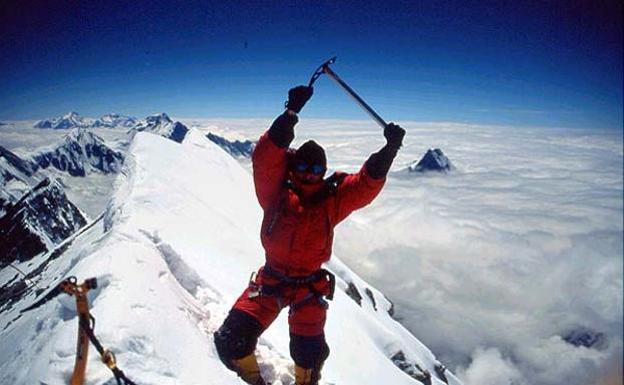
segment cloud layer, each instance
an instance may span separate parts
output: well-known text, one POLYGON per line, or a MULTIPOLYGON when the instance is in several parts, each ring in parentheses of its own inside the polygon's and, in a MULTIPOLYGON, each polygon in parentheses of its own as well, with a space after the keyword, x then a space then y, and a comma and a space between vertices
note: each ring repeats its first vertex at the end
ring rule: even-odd
POLYGON ((429 147, 441 147, 458 169, 455 174, 419 176, 395 175, 378 201, 346 222, 337 232, 335 252, 397 303, 397 314, 412 332, 454 367, 468 385, 594 383, 622 356, 622 138, 619 132, 588 133, 578 131, 459 126, 421 127, 407 125, 409 135, 399 163, 418 159, 429 147), (599 349, 573 346, 562 338, 579 327, 606 334, 607 343, 599 349))

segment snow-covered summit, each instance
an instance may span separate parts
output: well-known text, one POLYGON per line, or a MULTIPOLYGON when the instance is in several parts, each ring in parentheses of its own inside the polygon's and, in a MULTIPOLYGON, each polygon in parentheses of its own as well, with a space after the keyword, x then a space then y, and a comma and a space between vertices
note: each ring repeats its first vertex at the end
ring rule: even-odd
POLYGON ((164 137, 179 143, 183 141, 189 129, 183 124, 177 121, 173 122, 165 112, 149 116, 143 121, 137 124, 133 129, 135 131, 140 132, 147 131, 164 137))
POLYGON ((81 127, 87 127, 91 125, 92 121, 83 117, 75 112, 70 112, 65 115, 61 117, 48 120, 42 120, 35 123, 34 127, 37 128, 62 129, 67 129, 81 127))
POLYGON ((115 127, 127 128, 131 128, 137 124, 137 119, 133 117, 117 114, 108 114, 101 117, 94 122, 91 126, 95 128, 102 127, 112 128, 115 127))
POLYGON ((105 173, 114 173, 120 171, 123 160, 123 154, 109 147, 104 140, 90 131, 84 128, 76 128, 69 133, 58 143, 32 156, 32 163, 38 168, 45 168, 52 166, 73 176, 85 176, 87 171, 95 169, 105 173))
POLYGON ((134 117, 113 113, 104 115, 97 119, 92 119, 83 117, 75 112, 70 112, 65 115, 57 118, 40 120, 34 124, 34 128, 55 129, 91 128, 130 128, 136 125, 138 121, 134 117))
POLYGON ((408 172, 420 172, 420 173, 428 171, 448 172, 454 169, 454 167, 451 162, 444 153, 440 149, 436 148, 437 149, 429 149, 421 159, 417 162, 413 162, 407 169, 408 172))
MULTIPOLYGON (((250 274, 264 262, 264 254, 259 238, 261 211, 255 197, 252 178, 247 170, 198 131, 192 129, 180 144, 142 132, 136 134, 117 182, 117 190, 102 225, 98 224, 51 253, 53 261, 21 267, 25 269, 39 268, 40 286, 52 287, 63 277, 74 275, 80 280, 96 275, 100 284, 90 299, 100 341, 115 352, 119 366, 135 383, 239 385, 241 381, 218 360, 212 336, 247 283, 250 274)), ((323 371, 322 385, 345 384, 444 385, 443 376, 450 385, 461 384, 450 372, 439 374, 435 368, 441 368, 432 352, 388 315, 391 305, 380 292, 357 276, 335 256, 328 266, 337 276, 337 290, 328 314, 326 334, 332 352, 323 371), (358 304, 346 292, 354 288, 364 297, 358 304), (431 373, 428 380, 415 380, 426 372, 431 373)), ((43 383, 53 385, 66 383, 68 371, 73 367, 77 321, 71 302, 59 298, 31 311, 19 312, 37 300, 33 292, 29 293, 0 315, 0 357, 12 357, 0 363, 0 383, 22 384, 43 383)), ((286 309, 259 341, 258 354, 263 376, 274 385, 293 384, 293 370, 289 352, 289 334, 286 309)), ((86 376, 92 385, 110 384, 111 375, 92 350, 86 376)), ((0 270, 0 282, 5 281, 0 270)))

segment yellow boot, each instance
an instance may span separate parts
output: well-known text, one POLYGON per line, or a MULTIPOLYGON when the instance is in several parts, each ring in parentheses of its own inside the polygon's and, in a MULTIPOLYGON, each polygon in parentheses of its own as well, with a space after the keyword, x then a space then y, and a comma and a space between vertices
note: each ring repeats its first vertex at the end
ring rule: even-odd
POLYGON ((237 374, 247 383, 253 385, 267 385, 263 379, 260 374, 260 371, 255 354, 254 353, 237 360, 232 360, 234 366, 235 366, 237 374))
POLYGON ((317 385, 321 377, 320 374, 320 369, 309 369, 303 368, 295 364, 295 385, 317 385))

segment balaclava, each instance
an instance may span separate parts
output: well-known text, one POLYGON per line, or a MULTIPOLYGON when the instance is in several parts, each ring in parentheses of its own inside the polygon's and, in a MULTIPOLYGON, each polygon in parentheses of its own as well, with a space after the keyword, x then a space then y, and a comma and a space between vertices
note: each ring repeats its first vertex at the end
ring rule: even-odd
POLYGON ((320 165, 326 168, 327 162, 326 156, 324 150, 319 144, 312 140, 309 140, 303 144, 296 150, 294 158, 295 162, 301 161, 306 163, 310 165, 320 165))

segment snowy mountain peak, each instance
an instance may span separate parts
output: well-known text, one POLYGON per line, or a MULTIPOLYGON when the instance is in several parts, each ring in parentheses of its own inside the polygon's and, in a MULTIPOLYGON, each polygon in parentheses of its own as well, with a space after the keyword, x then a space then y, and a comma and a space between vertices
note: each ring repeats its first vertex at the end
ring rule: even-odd
POLYGON ((417 162, 412 163, 408 168, 408 172, 422 172, 431 171, 446 172, 450 171, 454 169, 453 165, 440 149, 436 148, 437 149, 429 149, 421 159, 417 162))
POLYGON ((148 116, 145 121, 141 122, 134 127, 133 130, 140 132, 144 131, 156 134, 167 138, 179 143, 181 143, 184 139, 189 130, 185 125, 177 121, 173 122, 165 112, 157 115, 148 116))
POLYGON ((41 120, 34 124, 34 128, 69 129, 80 127, 97 128, 105 127, 108 128, 120 127, 125 128, 130 128, 137 124, 137 118, 113 113, 105 115, 95 120, 83 117, 79 114, 72 111, 58 118, 41 120))
POLYGON ((88 169, 95 169, 105 173, 115 173, 119 171, 123 162, 123 154, 109 147, 103 139, 84 128, 76 128, 66 135, 61 142, 56 145, 33 156, 31 161, 39 168, 45 168, 52 166, 73 176, 85 176, 88 169))
POLYGON ((64 129, 78 127, 85 127, 89 125, 88 121, 76 112, 69 112, 68 114, 64 115, 61 119, 57 121, 54 128, 59 129, 64 129))
POLYGON ((172 121, 169 116, 165 113, 164 112, 162 113, 149 116, 146 118, 146 122, 150 124, 157 124, 172 123, 172 121))
POLYGON ((133 117, 117 114, 112 113, 103 116, 96 120, 92 125, 92 127, 108 127, 110 128, 115 127, 119 127, 130 128, 136 125, 137 119, 133 117))
POLYGON ((75 120, 81 120, 82 118, 77 112, 71 111, 69 113, 65 114, 62 118, 62 119, 75 120))
POLYGON ((72 111, 66 114, 59 118, 55 118, 51 120, 42 120, 35 123, 34 127, 37 128, 66 129, 80 127, 87 127, 91 125, 91 121, 82 117, 82 116, 77 113, 72 111))
POLYGON ((80 127, 74 129, 67 134, 63 137, 63 141, 68 144, 73 143, 77 143, 82 146, 85 146, 89 144, 94 145, 103 145, 104 141, 103 139, 87 129, 88 128, 80 127))

